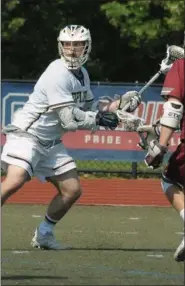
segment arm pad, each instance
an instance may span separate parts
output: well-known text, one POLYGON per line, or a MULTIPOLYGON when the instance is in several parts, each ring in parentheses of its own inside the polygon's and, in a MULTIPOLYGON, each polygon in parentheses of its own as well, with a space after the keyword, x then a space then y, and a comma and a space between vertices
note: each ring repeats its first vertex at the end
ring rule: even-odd
POLYGON ((56 113, 57 111, 59 118, 60 116, 61 124, 62 128, 67 131, 75 131, 79 129, 90 130, 95 128, 96 124, 96 114, 95 112, 91 112, 89 111, 85 112, 76 107, 71 106, 67 106, 59 109, 56 109, 56 113))
POLYGON ((160 120, 161 125, 163 125, 169 127, 173 129, 178 129, 180 125, 181 120, 183 116, 183 104, 178 101, 168 101, 164 104, 163 109, 163 114, 160 120))

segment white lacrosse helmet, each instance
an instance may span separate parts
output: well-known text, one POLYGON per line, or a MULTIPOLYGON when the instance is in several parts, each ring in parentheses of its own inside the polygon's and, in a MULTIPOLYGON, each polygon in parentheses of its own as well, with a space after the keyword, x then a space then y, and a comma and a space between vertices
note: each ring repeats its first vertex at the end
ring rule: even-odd
POLYGON ((88 59, 91 49, 91 35, 89 30, 84 27, 80 25, 69 25, 60 31, 59 36, 57 39, 58 41, 58 46, 59 54, 64 61, 65 64, 68 69, 77 69, 81 67, 88 59), (64 52, 64 48, 63 43, 66 42, 75 42, 73 41, 80 42, 84 42, 84 48, 80 56, 78 57, 66 56, 64 52))

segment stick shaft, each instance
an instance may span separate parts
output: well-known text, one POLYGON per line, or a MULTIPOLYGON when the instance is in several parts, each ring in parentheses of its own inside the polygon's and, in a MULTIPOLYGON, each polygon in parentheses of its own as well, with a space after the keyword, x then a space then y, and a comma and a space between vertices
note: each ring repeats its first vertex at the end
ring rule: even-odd
POLYGON ((161 72, 162 71, 158 71, 144 86, 140 89, 139 94, 142 95, 145 90, 160 76, 161 72))

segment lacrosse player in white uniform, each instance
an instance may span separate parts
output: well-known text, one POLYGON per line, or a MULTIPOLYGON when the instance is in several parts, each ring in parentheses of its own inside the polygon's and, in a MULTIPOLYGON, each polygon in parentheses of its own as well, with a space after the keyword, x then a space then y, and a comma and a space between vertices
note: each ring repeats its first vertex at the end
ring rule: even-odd
POLYGON ((15 113, 12 123, 4 127, 3 132, 8 137, 1 156, 3 170, 6 170, 6 176, 2 184, 2 192, 1 201, 3 205, 10 196, 16 192, 29 180, 34 176, 42 180, 51 182, 56 188, 58 192, 51 201, 48 207, 44 220, 36 229, 31 245, 37 248, 59 250, 68 248, 68 246, 59 244, 55 239, 53 231, 56 224, 67 212, 80 196, 82 191, 79 180, 74 160, 68 154, 61 141, 61 137, 67 132, 75 131, 81 129, 92 130, 96 130, 98 126, 114 129, 118 126, 118 120, 115 110, 125 108, 129 111, 135 110, 140 102, 140 98, 135 91, 120 96, 120 100, 102 102, 96 107, 102 110, 90 111, 93 104, 93 95, 90 89, 90 83, 88 74, 86 70, 82 65, 87 61, 91 48, 91 38, 90 31, 82 26, 74 25, 70 25, 61 30, 58 39, 58 45, 60 58, 52 62, 46 69, 40 77, 37 82, 32 93, 23 108, 15 113))

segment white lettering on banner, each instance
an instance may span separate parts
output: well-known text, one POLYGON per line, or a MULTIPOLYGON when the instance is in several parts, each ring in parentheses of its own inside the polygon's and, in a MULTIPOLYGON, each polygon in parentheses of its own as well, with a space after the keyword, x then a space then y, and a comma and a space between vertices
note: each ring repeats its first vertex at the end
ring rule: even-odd
POLYGON ((91 136, 89 135, 85 135, 84 138, 84 143, 86 143, 86 144, 91 140, 91 136))
MULTIPOLYGON (((96 145, 110 146, 110 145, 114 146, 115 145, 120 145, 124 146, 126 143, 127 147, 128 145, 132 145, 136 146, 139 141, 139 136, 137 135, 136 137, 133 133, 133 132, 126 133, 126 136, 124 132, 121 136, 116 135, 116 132, 112 131, 108 131, 112 133, 112 135, 103 135, 99 133, 99 131, 98 130, 96 134, 89 135, 91 134, 84 134, 83 139, 84 137, 83 141, 85 145, 91 144, 96 145)), ((169 144, 170 150, 176 148, 180 143, 180 139, 179 132, 175 133, 174 134, 174 135, 170 140, 169 144)))
POLYGON ((121 143, 121 137, 120 136, 116 136, 115 139, 115 144, 120 145, 121 143))
POLYGON ((84 143, 86 144, 90 143, 97 144, 112 145, 110 144, 120 145, 121 143, 121 138, 120 136, 108 135, 109 136, 101 135, 89 135, 89 134, 84 136, 84 143))
POLYGON ((113 136, 107 136, 107 142, 108 144, 112 144, 113 142, 113 136))

